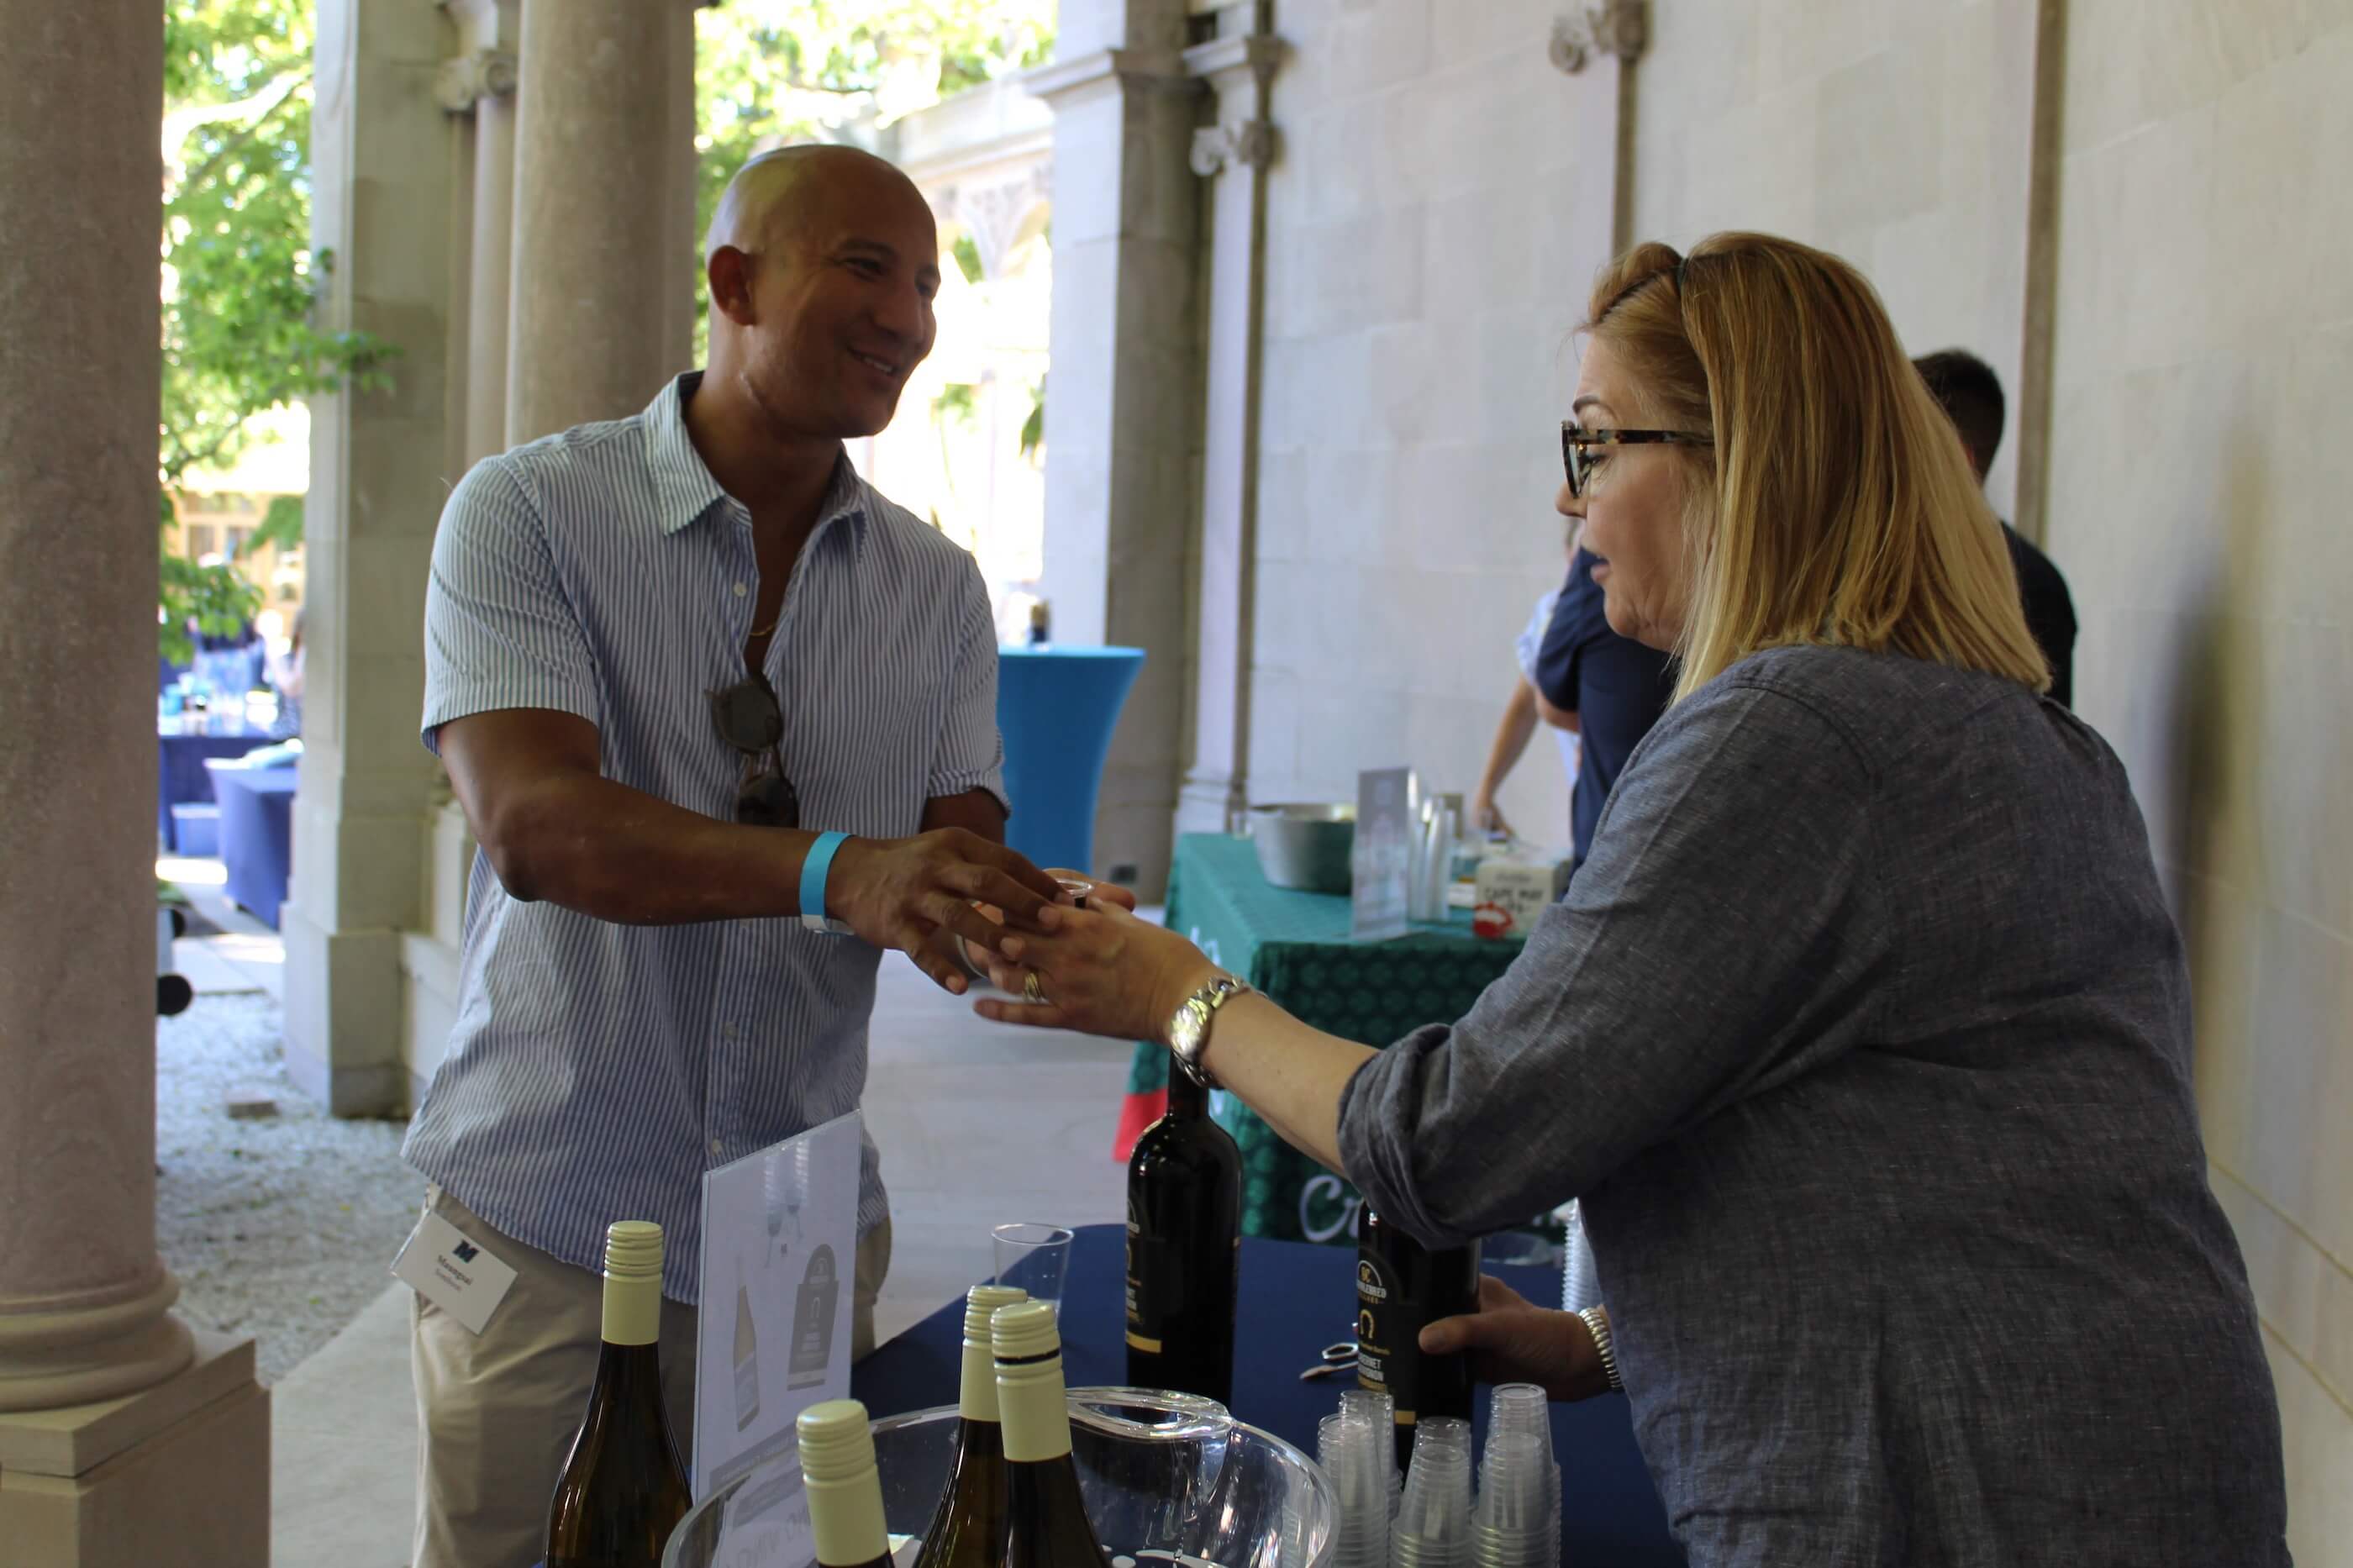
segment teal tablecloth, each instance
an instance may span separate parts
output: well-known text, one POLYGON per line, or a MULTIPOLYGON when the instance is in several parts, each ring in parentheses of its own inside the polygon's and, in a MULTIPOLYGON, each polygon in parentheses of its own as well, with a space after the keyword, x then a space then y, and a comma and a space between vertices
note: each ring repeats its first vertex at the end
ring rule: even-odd
MULTIPOLYGON (((1176 844, 1168 892, 1167 924, 1192 939, 1212 961, 1247 980, 1302 1021, 1331 1034, 1380 1048, 1423 1024, 1458 1019, 1518 955, 1521 939, 1475 937, 1467 911, 1389 942, 1359 944, 1349 941, 1350 904, 1346 897, 1281 889, 1266 882, 1250 839, 1219 835, 1187 835, 1176 844)), ((1257 1116, 1229 1096, 1219 1095, 1213 1113, 1238 1141, 1244 1164, 1243 1235, 1353 1244, 1357 1195, 1354 1188, 1284 1142, 1257 1116)), ((1168 1054, 1155 1044, 1138 1043, 1114 1151, 1123 1160, 1139 1132, 1164 1109, 1168 1054)))

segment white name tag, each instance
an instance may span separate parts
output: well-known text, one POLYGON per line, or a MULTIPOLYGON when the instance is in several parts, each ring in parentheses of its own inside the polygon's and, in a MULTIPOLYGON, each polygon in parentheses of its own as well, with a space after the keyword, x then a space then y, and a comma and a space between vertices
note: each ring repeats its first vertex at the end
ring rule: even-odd
POLYGON ((493 1257, 438 1214, 425 1214, 394 1261, 391 1271, 428 1301, 450 1314, 472 1333, 480 1334, 518 1276, 515 1269, 493 1257))

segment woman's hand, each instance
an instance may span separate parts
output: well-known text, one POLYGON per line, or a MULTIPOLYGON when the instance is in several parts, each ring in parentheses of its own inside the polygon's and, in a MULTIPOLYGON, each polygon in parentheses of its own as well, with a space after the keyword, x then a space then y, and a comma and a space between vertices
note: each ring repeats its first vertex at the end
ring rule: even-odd
POLYGON ((1036 994, 1038 1001, 982 999, 976 1009, 992 1021, 1067 1029, 1119 1038, 1165 1040, 1167 1023, 1187 997, 1221 973, 1188 940, 1138 919, 1113 899, 1090 893, 1084 910, 1059 904, 1039 911, 1036 930, 1001 934, 993 952, 974 954, 987 961, 992 983, 1017 998, 1036 994))
POLYGON ((1537 1384, 1553 1400, 1578 1400, 1607 1392, 1609 1384, 1588 1325, 1575 1313, 1536 1307, 1493 1276, 1482 1276, 1478 1312, 1435 1321, 1421 1330, 1418 1344, 1426 1354, 1443 1354, 1468 1351, 1477 1380, 1492 1384, 1519 1382, 1537 1384))

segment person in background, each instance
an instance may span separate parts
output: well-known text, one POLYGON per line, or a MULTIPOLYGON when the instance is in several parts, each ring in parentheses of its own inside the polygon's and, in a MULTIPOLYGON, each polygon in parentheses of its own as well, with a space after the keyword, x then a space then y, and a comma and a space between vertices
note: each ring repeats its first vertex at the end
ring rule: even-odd
MULTIPOLYGON (((1495 795, 1514 770, 1539 724, 1550 731, 1559 750, 1565 774, 1572 788, 1579 772, 1579 742, 1575 713, 1561 714, 1544 702, 1535 686, 1535 673, 1542 643, 1561 590, 1549 590, 1536 600, 1529 621, 1515 641, 1518 672, 1495 733, 1480 783, 1470 803, 1470 827, 1472 831, 1509 835, 1514 831, 1495 803, 1495 795)), ((1568 530, 1567 555, 1575 558, 1575 530, 1568 530)))
MULTIPOLYGON (((1983 361, 1961 349, 1948 349, 1915 359, 1914 364, 1958 433, 1981 489, 2004 434, 2007 403, 1997 374, 1983 361)), ((2004 521, 2000 525, 2014 569, 2029 629, 2050 665, 2052 678, 2048 696, 2072 708, 2072 656, 2079 629, 2066 582, 2054 563, 2004 521)))
POLYGON ((1117 910, 1057 907, 998 946, 991 978, 1024 1001, 981 1001, 989 1018, 1163 1042, 1426 1247, 1453 1247, 1579 1197, 1605 1300, 1579 1313, 1537 1309, 1487 1280, 1478 1310, 1424 1327, 1424 1352, 1470 1352, 1482 1381, 1532 1381, 1569 1400, 1623 1385, 1638 1442, 1691 1568, 2116 1563, 2141 1568, 2288 1568, 2282 1421, 2244 1260, 2210 1182, 2193 1087, 2190 975, 2125 766, 2100 735, 2055 701, 1981 488, 1866 279, 1836 257, 1769 235, 1720 234, 1692 250, 1640 245, 1596 279, 1557 507, 1580 521, 1610 627, 1681 659, 1672 703, 1613 791, 1580 871, 1473 1007, 1376 1050, 1304 1025, 1172 932, 1117 910))
POLYGON ((304 637, 307 606, 296 611, 287 649, 282 655, 264 642, 265 672, 269 684, 279 694, 279 714, 269 729, 273 739, 299 737, 301 731, 305 662, 304 637))
POLYGON ((1600 561, 1586 542, 1577 549, 1537 655, 1533 680, 1541 714, 1550 723, 1577 731, 1580 755, 1572 794, 1572 853, 1578 865, 1588 857, 1606 802, 1634 751, 1662 715, 1673 691, 1675 677, 1671 653, 1646 646, 1613 629, 1606 614, 1604 595, 1593 574, 1600 561))

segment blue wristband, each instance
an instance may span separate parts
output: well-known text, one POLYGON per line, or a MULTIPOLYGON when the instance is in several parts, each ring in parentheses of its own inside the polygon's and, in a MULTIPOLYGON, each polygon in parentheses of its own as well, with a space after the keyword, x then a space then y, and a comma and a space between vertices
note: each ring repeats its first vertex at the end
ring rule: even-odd
POLYGON ((822 934, 844 934, 849 928, 828 919, 825 904, 825 893, 830 864, 839 847, 850 836, 841 832, 821 832, 807 853, 799 886, 800 920, 805 929, 822 934))

